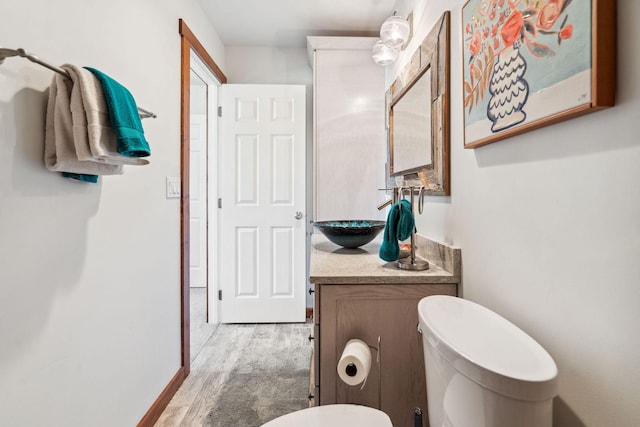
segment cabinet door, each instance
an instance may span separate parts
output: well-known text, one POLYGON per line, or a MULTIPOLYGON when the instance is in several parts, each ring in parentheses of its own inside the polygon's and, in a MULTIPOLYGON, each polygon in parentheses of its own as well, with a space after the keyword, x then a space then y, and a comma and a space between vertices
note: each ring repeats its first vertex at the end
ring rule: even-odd
POLYGON ((417 307, 419 300, 425 296, 438 294, 457 295, 456 284, 420 285, 323 285, 320 304, 321 309, 320 348, 320 404, 341 403, 353 403, 379 408, 389 415, 395 427, 414 426, 414 407, 420 407, 424 413, 423 418, 427 419, 426 389, 422 337, 417 331, 418 318, 417 307), (365 385, 349 386, 339 379, 336 367, 345 345, 352 338, 360 339, 375 347, 380 336, 380 367, 375 361, 377 354, 372 349, 372 368, 365 385))

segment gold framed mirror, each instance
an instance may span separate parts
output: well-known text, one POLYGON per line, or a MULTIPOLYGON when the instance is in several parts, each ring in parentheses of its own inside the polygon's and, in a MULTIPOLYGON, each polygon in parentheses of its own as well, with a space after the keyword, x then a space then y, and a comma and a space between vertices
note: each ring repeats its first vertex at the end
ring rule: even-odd
POLYGON ((407 185, 424 186, 426 194, 446 196, 450 194, 449 161, 450 134, 449 89, 449 74, 450 52, 449 42, 450 24, 450 12, 446 11, 436 23, 389 89, 386 94, 388 125, 388 141, 389 173, 390 177, 402 177, 407 185))

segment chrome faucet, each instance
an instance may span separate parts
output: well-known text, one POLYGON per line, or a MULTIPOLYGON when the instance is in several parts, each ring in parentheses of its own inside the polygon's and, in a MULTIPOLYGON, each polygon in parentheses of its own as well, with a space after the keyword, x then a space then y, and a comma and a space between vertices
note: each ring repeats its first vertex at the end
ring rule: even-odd
POLYGON ((384 209, 387 206, 391 205, 393 203, 393 199, 388 199, 390 200, 387 200, 381 204, 377 206, 377 209, 380 210, 384 209))

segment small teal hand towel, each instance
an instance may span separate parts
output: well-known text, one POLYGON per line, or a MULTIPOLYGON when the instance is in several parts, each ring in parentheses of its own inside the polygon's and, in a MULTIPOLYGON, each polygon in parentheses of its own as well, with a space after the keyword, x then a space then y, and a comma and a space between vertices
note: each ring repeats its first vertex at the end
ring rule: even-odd
POLYGON ((62 172, 63 177, 79 181, 91 183, 97 183, 99 177, 98 175, 82 174, 66 172, 62 172))
POLYGON ((399 257, 399 240, 404 240, 410 237, 415 227, 415 220, 411 209, 411 205, 409 201, 403 199, 399 202, 394 204, 390 209, 385 226, 382 243, 379 250, 379 254, 380 258, 386 261, 396 261, 399 257))
POLYGON ((102 72, 90 67, 83 67, 93 73, 99 81, 102 87, 109 114, 109 118, 111 125, 114 129, 117 137, 117 149, 119 154, 129 157, 146 157, 150 155, 150 148, 144 136, 144 132, 135 101, 128 89, 123 86, 118 82, 102 72))

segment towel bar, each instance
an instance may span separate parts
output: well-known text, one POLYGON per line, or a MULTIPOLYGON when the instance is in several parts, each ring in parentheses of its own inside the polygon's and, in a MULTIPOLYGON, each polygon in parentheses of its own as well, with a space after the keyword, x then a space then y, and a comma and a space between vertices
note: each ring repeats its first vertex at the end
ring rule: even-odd
MULTIPOLYGON (((401 259, 399 260, 397 265, 400 269, 404 270, 421 271, 429 269, 429 265, 428 261, 418 260, 416 258, 416 236, 415 238, 416 231, 414 226, 410 239, 411 250, 409 258, 401 259)), ((411 212, 413 215, 414 209, 414 196, 419 196, 418 207, 418 212, 422 215, 425 190, 424 186, 417 187, 411 186, 400 186, 395 188, 394 189, 394 202, 404 198, 406 192, 408 192, 410 197, 411 212)))
MULTIPOLYGON (((4 48, 0 48, 0 66, 6 58, 16 56, 22 57, 62 75, 70 79, 70 75, 63 69, 48 63, 42 60, 38 57, 21 48, 16 49, 16 50, 4 48)), ((138 107, 138 111, 141 118, 154 118, 158 117, 154 113, 142 108, 138 107)))

